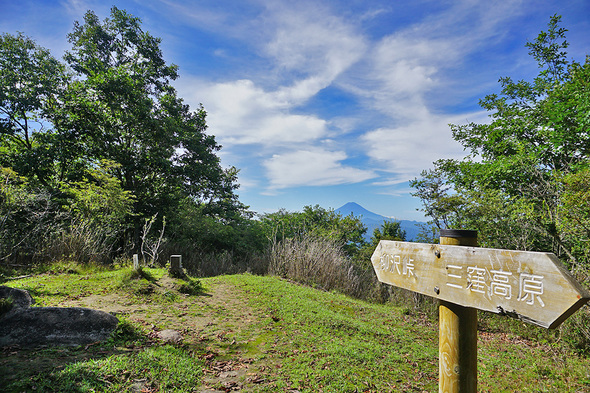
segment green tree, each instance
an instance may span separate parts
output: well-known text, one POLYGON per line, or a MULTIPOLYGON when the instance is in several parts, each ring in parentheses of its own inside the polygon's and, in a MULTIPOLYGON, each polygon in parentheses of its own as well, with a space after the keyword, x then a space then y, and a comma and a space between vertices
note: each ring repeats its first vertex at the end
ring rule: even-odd
POLYGON ((64 58, 80 78, 70 84, 64 96, 62 109, 52 118, 62 133, 79 145, 79 149, 89 161, 109 160, 117 164, 114 172, 126 191, 130 191, 135 197, 135 235, 136 239, 144 219, 161 212, 160 217, 169 216, 182 198, 188 197, 203 205, 204 211, 217 219, 228 219, 245 214, 245 208, 235 196, 237 171, 234 167, 224 171, 216 154, 220 148, 213 136, 206 134, 206 111, 201 107, 193 112, 177 95, 170 82, 178 77, 176 66, 167 64, 163 58, 159 39, 142 30, 140 20, 113 6, 110 17, 101 22, 91 10, 85 14, 84 23, 75 23, 73 31, 68 37, 73 47, 64 58))
POLYGON ((284 210, 264 215, 261 218, 266 236, 272 241, 277 241, 282 239, 305 235, 310 235, 314 237, 329 239, 342 246, 349 257, 353 255, 365 244, 363 236, 367 229, 359 219, 351 215, 347 216, 343 216, 332 209, 325 209, 317 205, 313 206, 309 205, 304 207, 302 212, 288 212, 284 210))
MULTIPOLYGON (((217 154, 221 147, 212 135, 207 135, 206 112, 201 105, 193 111, 178 95, 170 83, 178 77, 177 66, 165 62, 160 47, 161 40, 142 30, 140 20, 113 6, 110 17, 101 22, 91 10, 86 13, 82 22, 76 22, 68 38, 73 47, 64 55, 69 69, 21 33, 16 36, 3 34, 0 39, 0 165, 15 172, 6 189, 7 195, 25 195, 31 191, 40 202, 46 201, 60 221, 54 226, 87 249, 87 239, 100 241, 102 250, 122 246, 121 231, 127 229, 125 239, 129 245, 139 249, 143 222, 150 217, 166 218, 169 225, 167 232, 171 241, 199 245, 209 250, 218 245, 225 249, 249 243, 248 239, 260 237, 261 231, 248 236, 252 214, 236 195, 238 170, 233 167, 223 169, 217 154), (100 226, 94 233, 101 235, 93 239, 89 227, 100 226), (196 226, 190 227, 181 221, 186 216, 196 226), (195 228, 207 229, 200 233, 195 228)), ((26 215, 10 213, 11 225, 27 227, 19 218, 26 220, 26 215)), ((87 258, 95 259, 95 253, 83 251, 87 258)), ((43 215, 45 221, 52 219, 43 215)))
POLYGON ((461 209, 464 203, 464 198, 456 193, 452 192, 452 188, 448 181, 447 177, 443 170, 437 166, 434 170, 428 170, 422 171, 421 178, 410 181, 410 186, 416 189, 412 196, 420 198, 423 204, 423 210, 425 215, 431 218, 433 224, 439 229, 450 228, 459 224, 461 213, 461 209))
POLYGON ((384 221, 380 227, 374 229, 372 236, 369 242, 364 243, 358 253, 354 255, 354 263, 359 266, 367 270, 372 271, 371 257, 380 241, 385 240, 406 241, 406 231, 401 228, 401 222, 397 221, 384 221))
POLYGON ((51 141, 55 136, 49 119, 59 102, 59 96, 69 77, 65 71, 65 66, 53 57, 48 50, 40 47, 31 39, 20 33, 13 35, 3 33, 0 37, 0 165, 12 168, 20 174, 47 186, 53 173, 56 150, 51 148, 51 141))
MULTIPOLYGON (((568 44, 565 38, 566 29, 559 27, 560 16, 552 16, 546 32, 541 32, 534 41, 527 43, 530 55, 537 61, 540 68, 539 75, 531 81, 514 81, 510 78, 500 78, 501 94, 490 94, 480 101, 480 105, 490 112, 490 124, 451 125, 453 136, 471 153, 463 160, 438 160, 433 171, 422 173, 422 179, 416 179, 411 183, 417 190, 416 195, 422 199, 425 211, 438 226, 442 222, 451 227, 477 229, 480 233, 480 242, 485 246, 553 251, 575 265, 579 257, 575 251, 580 248, 573 236, 568 236, 574 223, 570 218, 565 225, 564 203, 564 189, 585 183, 574 182, 571 176, 589 166, 590 136, 588 132, 590 105, 590 60, 587 56, 584 64, 568 60, 566 50, 568 44)), ((574 194, 581 191, 573 189, 574 194)))
POLYGON ((401 228, 401 223, 398 221, 384 221, 380 227, 374 229, 372 237, 370 242, 374 247, 378 244, 380 240, 385 240, 406 241, 406 231, 401 228))

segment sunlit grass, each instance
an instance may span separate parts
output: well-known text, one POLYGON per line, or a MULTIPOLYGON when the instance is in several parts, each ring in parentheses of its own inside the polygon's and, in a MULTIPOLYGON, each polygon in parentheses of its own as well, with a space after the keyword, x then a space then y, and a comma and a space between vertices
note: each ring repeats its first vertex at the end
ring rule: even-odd
POLYGON ((274 383, 261 389, 268 392, 290 387, 305 392, 401 391, 415 389, 419 391, 436 391, 438 369, 436 332, 432 327, 419 323, 392 306, 372 304, 355 300, 339 294, 324 292, 269 277, 244 276, 227 277, 236 285, 248 293, 251 305, 265 308, 268 316, 265 322, 267 337, 264 347, 269 357, 280 359, 274 383))
MULTIPOLYGON (((22 359, 30 368, 22 367, 5 391, 115 392, 135 390, 194 392, 203 382, 204 356, 213 353, 221 359, 252 358, 253 370, 265 382, 245 384, 244 391, 269 392, 296 390, 303 392, 436 392, 438 388, 438 324, 435 316, 420 313, 412 308, 375 304, 353 299, 337 293, 318 290, 276 278, 247 275, 226 276, 196 280, 168 279, 167 289, 159 285, 166 273, 164 269, 146 269, 140 275, 129 268, 86 270, 69 269, 50 272, 10 282, 11 286, 29 289, 39 305, 56 305, 89 295, 114 295, 137 308, 136 314, 119 316, 121 322, 110 341, 88 347, 44 349, 22 359), (228 322, 222 326, 224 338, 215 338, 217 333, 189 338, 187 344, 172 346, 153 340, 152 330, 186 325, 185 319, 190 316, 228 322), (217 286, 227 287, 227 296, 237 301, 236 307, 252 309, 248 323, 240 324, 230 320, 232 310, 224 303, 208 302, 210 294, 198 299, 197 295, 217 286), (50 363, 40 372, 34 372, 30 362, 50 363), (152 323, 136 322, 151 315, 157 317, 152 323), (140 291, 146 286, 153 286, 152 291, 140 291), (188 287, 187 293, 179 292, 183 285, 188 287)), ((558 333, 524 325, 520 322, 480 314, 481 327, 478 346, 479 392, 590 392, 590 359, 572 351, 560 340, 558 333)))
POLYGON ((16 392, 25 391, 48 392, 118 392, 128 391, 133 387, 138 391, 183 392, 189 392, 201 383, 203 362, 188 351, 168 345, 145 348, 129 354, 112 355, 106 358, 83 361, 69 364, 63 368, 55 370, 49 373, 43 373, 32 376, 25 380, 18 381, 11 385, 7 390, 16 392))

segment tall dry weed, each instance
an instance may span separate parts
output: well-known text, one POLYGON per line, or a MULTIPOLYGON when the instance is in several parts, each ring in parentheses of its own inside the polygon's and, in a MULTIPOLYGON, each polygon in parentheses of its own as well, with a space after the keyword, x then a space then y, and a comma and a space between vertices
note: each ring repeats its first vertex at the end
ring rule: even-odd
POLYGON ((111 261, 115 250, 114 251, 117 232, 108 226, 98 226, 91 221, 77 218, 71 220, 70 224, 53 233, 47 240, 47 245, 43 249, 42 253, 47 260, 54 261, 64 259, 69 259, 84 263, 107 263, 111 261))
POLYGON ((228 274, 250 273, 254 274, 263 275, 268 272, 267 260, 260 255, 256 254, 244 255, 237 255, 230 251, 226 250, 218 252, 208 252, 186 243, 179 243, 172 242, 164 244, 161 255, 157 262, 161 265, 165 264, 170 255, 177 254, 182 255, 182 264, 187 273, 195 277, 209 277, 228 274))
POLYGON ((333 240, 320 238, 306 234, 273 242, 272 241, 266 253, 269 269, 269 274, 275 275, 329 291, 334 290, 358 298, 371 298, 375 297, 377 283, 374 273, 362 269, 352 263, 340 244, 333 240))

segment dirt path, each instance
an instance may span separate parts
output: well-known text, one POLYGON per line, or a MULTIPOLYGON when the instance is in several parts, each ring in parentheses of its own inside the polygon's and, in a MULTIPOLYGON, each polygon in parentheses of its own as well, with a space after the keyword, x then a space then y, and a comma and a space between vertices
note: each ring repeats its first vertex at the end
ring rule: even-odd
MULTIPOLYGON (((242 290, 220 279, 208 279, 204 295, 185 295, 175 289, 175 280, 165 276, 153 284, 153 296, 169 300, 163 302, 159 300, 140 304, 135 297, 111 293, 85 296, 63 302, 57 305, 61 307, 86 307, 114 313, 118 317, 142 325, 155 342, 169 342, 175 345, 182 345, 193 351, 206 361, 203 384, 197 392, 210 393, 250 391, 269 382, 264 375, 269 366, 267 360, 261 360, 262 350, 260 321, 267 316, 249 307, 247 296, 242 290)), ((33 354, 28 355, 22 351, 3 354, 5 365, 13 359, 15 366, 33 354)), ((63 363, 87 359, 84 355, 77 353, 74 357, 63 357, 63 363)), ((56 365, 45 362, 32 366, 44 370, 56 365)), ((142 387, 140 382, 136 390, 141 391, 142 387)))

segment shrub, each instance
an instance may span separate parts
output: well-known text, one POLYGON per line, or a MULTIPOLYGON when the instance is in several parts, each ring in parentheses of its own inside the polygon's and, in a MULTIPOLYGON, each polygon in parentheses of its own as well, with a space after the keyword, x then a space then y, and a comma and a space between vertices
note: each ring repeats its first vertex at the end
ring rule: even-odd
POLYGON ((32 259, 41 240, 45 238, 45 232, 49 231, 51 227, 48 223, 54 210, 48 194, 35 189, 28 184, 25 179, 19 176, 9 168, 0 168, 0 260, 8 260, 19 262, 32 259))
POLYGON ((0 260, 29 264, 66 259, 73 259, 83 263, 94 262, 111 262, 125 227, 124 220, 130 214, 133 199, 129 193, 122 190, 119 181, 109 174, 111 168, 107 162, 99 169, 88 170, 85 174, 87 179, 82 181, 69 183, 59 183, 49 191, 38 188, 9 168, 0 168, 0 260))
POLYGON ((200 295, 203 291, 203 286, 200 280, 198 280, 193 278, 187 277, 178 285, 178 291, 185 294, 192 295, 200 295))
POLYGON ((374 295, 374 287, 378 284, 375 275, 352 264, 338 241, 316 237, 306 234, 270 243, 266 253, 269 269, 268 273, 326 290, 335 290, 359 298, 364 298, 374 295))
POLYGON ((590 308, 587 304, 579 310, 573 315, 560 327, 563 340, 567 342, 571 347, 578 351, 586 354, 590 353, 590 308))

